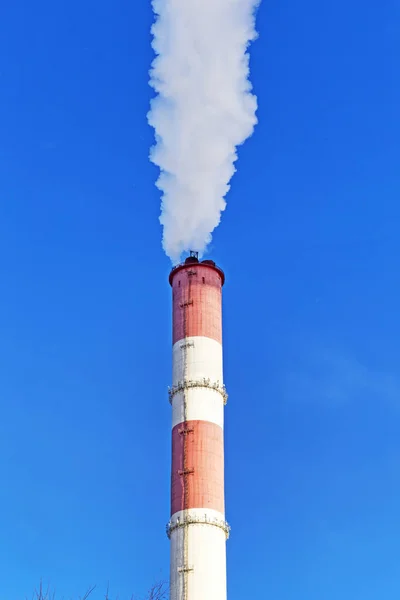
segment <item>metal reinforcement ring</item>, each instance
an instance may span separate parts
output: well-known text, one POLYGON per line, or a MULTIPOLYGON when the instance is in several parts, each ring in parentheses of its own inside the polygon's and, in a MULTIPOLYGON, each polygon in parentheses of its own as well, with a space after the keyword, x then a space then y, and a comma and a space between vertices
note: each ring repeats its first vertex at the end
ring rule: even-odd
POLYGON ((226 539, 228 539, 230 534, 230 527, 228 523, 224 520, 215 518, 210 518, 206 515, 202 516, 195 516, 187 515, 183 518, 178 517, 175 522, 169 521, 166 527, 167 536, 170 538, 172 532, 180 528, 183 528, 193 524, 202 524, 209 525, 217 527, 221 529, 225 532, 226 539))
POLYGON ((210 379, 204 378, 199 380, 187 380, 178 382, 178 384, 168 389, 169 399, 170 403, 172 404, 173 397, 180 392, 183 392, 188 389, 195 388, 205 388, 214 390, 221 394, 225 406, 227 404, 228 394, 227 394, 225 386, 220 384, 219 381, 213 383, 210 379))

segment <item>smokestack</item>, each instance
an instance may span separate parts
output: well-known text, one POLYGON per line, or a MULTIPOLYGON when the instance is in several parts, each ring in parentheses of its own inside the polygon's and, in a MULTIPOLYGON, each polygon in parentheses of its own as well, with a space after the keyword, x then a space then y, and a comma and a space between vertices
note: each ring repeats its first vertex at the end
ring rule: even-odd
POLYGON ((225 520, 224 479, 224 446, 223 437, 224 407, 227 397, 223 381, 222 323, 221 300, 225 274, 213 261, 205 260, 200 262, 196 253, 192 252, 186 261, 173 269, 169 277, 173 298, 173 381, 169 393, 172 411, 171 517, 167 529, 171 542, 170 571, 170 600, 226 600, 227 594, 226 577, 226 540, 229 534, 229 528, 225 520))

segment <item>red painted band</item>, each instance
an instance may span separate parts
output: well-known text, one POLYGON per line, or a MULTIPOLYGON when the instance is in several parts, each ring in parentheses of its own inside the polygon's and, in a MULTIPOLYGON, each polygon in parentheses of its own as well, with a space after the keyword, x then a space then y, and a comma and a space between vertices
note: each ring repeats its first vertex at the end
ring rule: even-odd
POLYGON ((186 337, 193 336, 205 336, 222 343, 222 283, 221 276, 218 270, 199 264, 194 264, 179 270, 172 279, 173 301, 173 344, 186 337))
POLYGON ((176 425, 172 431, 172 462, 171 485, 171 515, 182 510, 194 508, 204 508, 213 509, 224 514, 224 460, 223 431, 221 427, 208 421, 189 421, 176 425))

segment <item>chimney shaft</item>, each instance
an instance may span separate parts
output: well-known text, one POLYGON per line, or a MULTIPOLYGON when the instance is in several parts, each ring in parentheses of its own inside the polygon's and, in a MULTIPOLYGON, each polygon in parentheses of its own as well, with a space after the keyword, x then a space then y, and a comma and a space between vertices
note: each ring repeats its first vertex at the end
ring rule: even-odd
POLYGON ((224 446, 223 437, 224 407, 227 397, 223 383, 222 322, 221 302, 224 273, 211 261, 199 262, 196 256, 191 256, 182 264, 172 270, 170 276, 173 298, 173 378, 170 396, 172 412, 171 516, 167 531, 171 541, 170 582, 170 600, 227 600, 226 577, 226 541, 229 531, 225 518, 224 479, 224 446))

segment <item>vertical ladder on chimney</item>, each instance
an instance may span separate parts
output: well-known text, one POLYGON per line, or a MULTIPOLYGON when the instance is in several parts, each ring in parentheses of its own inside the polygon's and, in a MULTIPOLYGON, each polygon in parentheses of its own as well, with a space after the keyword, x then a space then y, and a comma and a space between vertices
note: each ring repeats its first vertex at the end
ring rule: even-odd
MULTIPOLYGON (((183 589, 182 600, 188 600, 188 593, 189 575, 193 568, 189 563, 189 553, 188 508, 189 501, 188 478, 193 471, 191 467, 188 463, 188 435, 183 435, 183 471, 182 475, 183 481, 183 518, 184 522, 183 531, 183 557, 182 565, 180 569, 182 576, 183 589)), ((193 304, 191 293, 192 272, 188 272, 189 285, 188 286, 188 296, 182 304, 184 337, 185 341, 188 333, 187 319, 188 321, 187 312, 193 304)), ((185 385, 183 392, 183 427, 185 431, 187 427, 188 414, 187 412, 188 390, 185 385)), ((183 380, 186 381, 188 377, 188 359, 187 361, 188 346, 185 344, 183 348, 183 380)))

